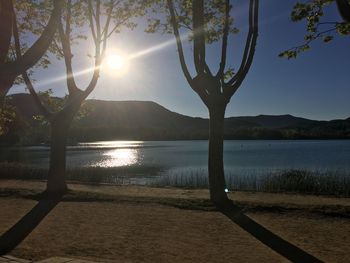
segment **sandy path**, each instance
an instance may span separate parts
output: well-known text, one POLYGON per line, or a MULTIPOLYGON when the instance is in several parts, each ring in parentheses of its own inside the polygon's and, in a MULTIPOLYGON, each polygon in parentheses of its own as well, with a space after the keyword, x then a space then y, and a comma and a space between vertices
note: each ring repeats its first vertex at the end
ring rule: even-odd
MULTIPOLYGON (((26 239, 11 253, 15 256, 30 259, 41 259, 53 256, 82 257, 94 260, 117 262, 289 262, 239 228, 219 212, 213 212, 186 210, 158 204, 130 202, 68 202, 64 201, 57 205, 54 209, 26 239)), ((350 239, 350 223, 348 218, 326 216, 298 211, 280 212, 265 212, 249 213, 251 217, 277 234, 326 262, 349 262, 350 254, 348 247, 350 239)), ((35 205, 36 201, 21 198, 3 197, 0 201, 0 233, 3 233, 35 205)), ((166 196, 189 198, 205 197, 207 191, 188 191, 180 189, 157 189, 128 187, 117 189, 127 195, 147 196, 167 194, 166 196)), ((285 195, 278 196, 274 195, 269 197, 276 202, 282 198, 282 203, 288 201, 302 202, 302 198, 285 195)), ((349 199, 324 198, 331 203, 345 202, 349 199)), ((102 189, 98 190, 93 187, 89 190, 115 193, 115 188, 102 189)), ((244 200, 260 199, 252 194, 248 194, 244 200)), ((86 189, 91 187, 75 185, 70 188, 86 189)), ((321 203, 319 199, 310 197, 314 202, 321 203)), ((17 182, 16 186, 20 187, 21 183, 17 182)), ((236 193, 236 199, 241 194, 236 193)), ((5 185, 2 181, 1 186, 5 185)))
MULTIPOLYGON (((121 262, 273 262, 288 262, 257 241, 233 224, 222 215, 216 212, 208 212, 184 210, 158 205, 143 205, 104 203, 63 202, 58 205, 44 220, 11 254, 24 258, 41 259, 52 256, 84 257, 94 259, 117 260, 121 262)), ((10 226, 14 219, 30 209, 36 203, 31 201, 5 198, 0 200, 1 208, 16 206, 16 210, 9 207, 1 216, 1 232, 3 232, 10 226)))

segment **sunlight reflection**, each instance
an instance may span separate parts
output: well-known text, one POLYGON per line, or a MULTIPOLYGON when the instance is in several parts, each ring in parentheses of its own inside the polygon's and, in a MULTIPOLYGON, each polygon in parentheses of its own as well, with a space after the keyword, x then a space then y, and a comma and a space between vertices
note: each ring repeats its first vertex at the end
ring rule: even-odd
POLYGON ((79 143, 78 145, 79 147, 88 148, 92 148, 90 147, 97 148, 122 148, 131 147, 129 148, 139 147, 143 145, 145 143, 142 141, 99 141, 97 142, 79 143))
POLYGON ((102 155, 107 158, 101 161, 92 166, 103 167, 114 167, 129 166, 137 163, 138 159, 138 150, 134 149, 117 149, 106 152, 102 155))

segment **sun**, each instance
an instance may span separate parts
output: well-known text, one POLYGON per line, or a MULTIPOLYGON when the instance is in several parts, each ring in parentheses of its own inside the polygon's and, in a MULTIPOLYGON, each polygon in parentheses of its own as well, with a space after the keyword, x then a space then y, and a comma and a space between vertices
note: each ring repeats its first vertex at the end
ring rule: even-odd
POLYGON ((122 69, 125 65, 125 60, 122 56, 118 55, 111 55, 107 57, 106 62, 109 68, 113 70, 118 70, 122 69))
POLYGON ((120 76, 125 74, 128 70, 129 65, 127 57, 121 54, 117 53, 113 53, 106 56, 103 63, 103 69, 111 75, 116 76, 120 76))

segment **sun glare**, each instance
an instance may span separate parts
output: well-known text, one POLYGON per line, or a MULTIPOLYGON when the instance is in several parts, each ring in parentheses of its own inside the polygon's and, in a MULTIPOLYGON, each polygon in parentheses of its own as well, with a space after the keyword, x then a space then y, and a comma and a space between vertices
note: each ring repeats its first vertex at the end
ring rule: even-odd
POLYGON ((111 74, 111 75, 116 76, 124 75, 127 71, 128 67, 128 59, 124 56, 120 54, 109 54, 111 55, 107 55, 104 61, 103 66, 104 70, 111 74))
POLYGON ((107 64, 110 69, 114 70, 118 70, 122 69, 125 64, 125 59, 119 55, 112 55, 108 57, 107 58, 107 64))

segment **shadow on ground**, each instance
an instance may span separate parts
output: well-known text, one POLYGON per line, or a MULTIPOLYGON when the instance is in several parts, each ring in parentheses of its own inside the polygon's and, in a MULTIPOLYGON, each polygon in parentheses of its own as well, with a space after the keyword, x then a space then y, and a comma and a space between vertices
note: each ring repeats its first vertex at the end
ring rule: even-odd
POLYGON ((240 208, 232 203, 221 207, 218 205, 218 210, 230 219, 234 223, 253 236, 261 242, 276 252, 292 262, 298 263, 302 262, 315 263, 321 263, 323 262, 305 251, 290 243, 267 229, 250 218, 243 213, 241 208, 240 208))
MULTIPOLYGON (((226 216, 233 222, 264 244, 276 252, 292 262, 297 262, 320 263, 322 261, 303 250, 283 239, 256 222, 247 216, 242 212, 242 208, 232 203, 222 207, 218 206, 217 209, 226 216)), ((60 201, 70 201, 69 199, 76 201, 80 200, 81 201, 91 198, 96 201, 101 199, 94 196, 78 196, 78 198, 71 193, 62 199, 62 196, 50 197, 30 194, 29 196, 33 199, 39 198, 38 204, 5 233, 0 238, 0 255, 7 254, 23 241, 40 223, 60 201)), ((190 201, 190 204, 182 204, 181 202, 175 207, 187 209, 196 209, 198 205, 202 210, 211 211, 216 209, 206 202, 194 205, 190 201)), ((175 206, 173 201, 164 202, 163 200, 162 204, 175 206)), ((129 200, 118 199, 113 201, 126 202, 133 200, 129 200)), ((112 201, 112 199, 101 198, 105 201, 112 201)), ((151 203, 156 200, 146 200, 151 203)), ((138 201, 142 203, 139 199, 138 201)))
POLYGON ((62 196, 49 197, 45 196, 40 200, 36 206, 32 209, 13 226, 0 237, 0 256, 8 253, 12 250, 24 240, 39 224, 61 200, 62 196))

